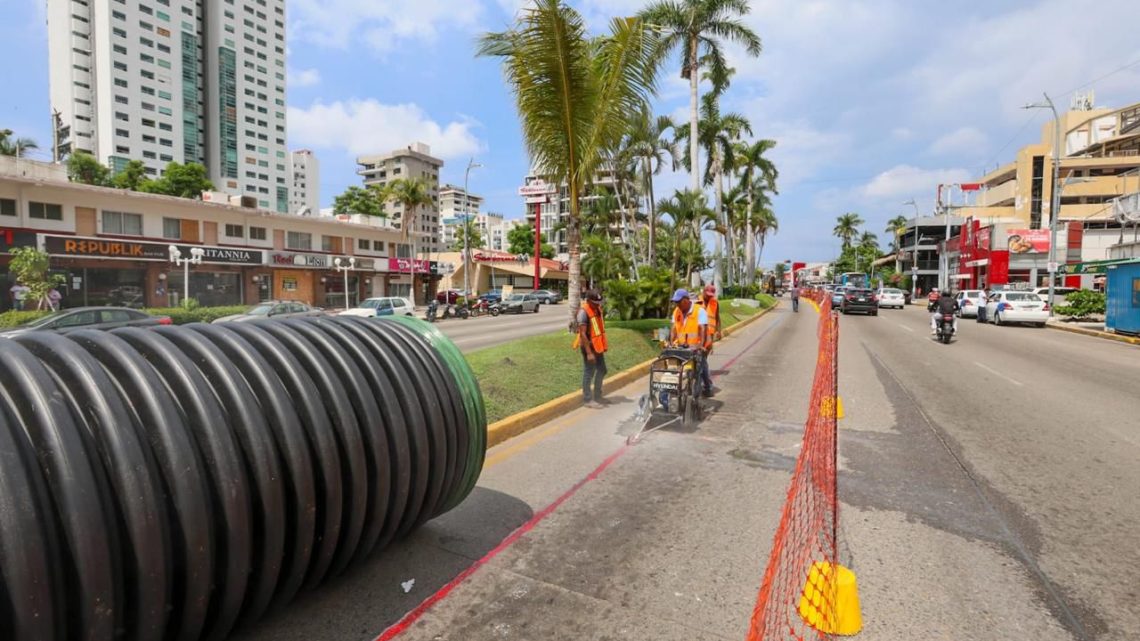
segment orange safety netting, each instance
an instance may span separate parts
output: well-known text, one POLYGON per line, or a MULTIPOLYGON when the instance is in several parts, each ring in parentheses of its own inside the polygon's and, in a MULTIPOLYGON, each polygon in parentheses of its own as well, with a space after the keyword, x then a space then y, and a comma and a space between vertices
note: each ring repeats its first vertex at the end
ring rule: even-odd
POLYGON ((838 322, 831 310, 830 298, 821 297, 818 356, 801 452, 797 461, 751 622, 748 641, 826 639, 838 628, 836 602, 837 538, 838 516, 837 485, 837 370, 838 322))

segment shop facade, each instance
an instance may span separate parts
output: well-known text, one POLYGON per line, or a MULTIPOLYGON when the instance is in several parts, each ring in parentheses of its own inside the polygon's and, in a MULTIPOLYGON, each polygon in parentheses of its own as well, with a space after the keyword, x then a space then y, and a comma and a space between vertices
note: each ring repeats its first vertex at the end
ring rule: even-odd
MULTIPOLYGON (((179 306, 185 294, 185 269, 175 266, 170 259, 170 244, 131 240, 47 234, 37 234, 35 244, 52 258, 52 271, 63 277, 61 305, 66 308, 95 305, 108 305, 138 308, 179 306)), ((175 247, 187 258, 193 246, 203 249, 202 263, 189 268, 189 295, 203 306, 240 305, 256 302, 256 288, 248 286, 251 276, 264 265, 264 251, 254 249, 191 245, 176 243, 175 247)))
MULTIPOLYGON (((1049 282, 1049 265, 1051 234, 1049 229, 1025 229, 1008 225, 982 226, 977 219, 967 219, 960 233, 944 245, 950 259, 950 277, 955 289, 1001 288, 1031 289, 1047 286, 1049 282)), ((1055 254, 1058 264, 1058 272, 1063 272, 1066 263, 1080 262, 1083 229, 1081 223, 1073 222, 1059 227, 1057 234, 1059 249, 1055 254)), ((1057 281, 1057 286, 1082 287, 1080 276, 1068 275, 1057 281)))

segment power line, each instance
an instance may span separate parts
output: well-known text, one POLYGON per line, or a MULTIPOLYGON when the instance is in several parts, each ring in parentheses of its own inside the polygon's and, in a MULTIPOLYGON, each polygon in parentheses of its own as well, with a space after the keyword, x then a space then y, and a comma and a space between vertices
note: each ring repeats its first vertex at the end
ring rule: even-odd
POLYGON ((1080 89, 1084 88, 1109 77, 1133 67, 1140 65, 1140 59, 1138 59, 1085 83, 1063 92, 1059 92, 1054 95, 1062 96, 1070 94, 1080 89))

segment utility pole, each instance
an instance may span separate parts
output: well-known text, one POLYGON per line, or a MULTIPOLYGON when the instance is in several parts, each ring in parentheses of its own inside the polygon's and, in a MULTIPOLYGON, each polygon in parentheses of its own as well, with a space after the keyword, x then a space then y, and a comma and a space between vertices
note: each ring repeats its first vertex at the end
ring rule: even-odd
POLYGON ((1056 272, 1058 267, 1055 254, 1057 242, 1057 224, 1059 217, 1061 190, 1061 184, 1059 178, 1061 151, 1062 126, 1058 113, 1052 100, 1046 92, 1044 96, 1045 102, 1026 105, 1024 109, 1046 108, 1050 109, 1054 117, 1054 126, 1052 160, 1052 192, 1050 206, 1050 242, 1048 262, 1049 283, 1048 288, 1048 296, 1049 314, 1053 317, 1055 304, 1055 290, 1056 272))

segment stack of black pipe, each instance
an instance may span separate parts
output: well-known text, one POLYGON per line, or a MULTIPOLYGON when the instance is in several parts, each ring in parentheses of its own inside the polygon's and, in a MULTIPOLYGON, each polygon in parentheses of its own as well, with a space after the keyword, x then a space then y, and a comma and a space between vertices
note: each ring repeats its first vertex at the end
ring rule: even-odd
POLYGON ((341 317, 235 324, 77 331, 66 336, 37 331, 0 342, 0 641, 221 639, 237 624, 253 620, 459 503, 470 492, 483 464, 486 420, 476 412, 440 351, 408 324, 341 317))

